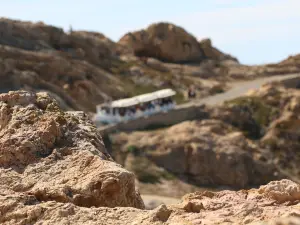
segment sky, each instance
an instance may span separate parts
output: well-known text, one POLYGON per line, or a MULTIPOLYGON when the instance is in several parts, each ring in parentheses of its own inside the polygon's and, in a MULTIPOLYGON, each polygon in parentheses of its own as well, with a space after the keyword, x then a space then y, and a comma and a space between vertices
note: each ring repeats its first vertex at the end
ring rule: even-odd
POLYGON ((41 21, 68 30, 71 24, 73 30, 84 30, 100 32, 117 42, 126 32, 142 29, 155 22, 169 22, 181 26, 198 39, 211 38, 213 45, 221 50, 238 58, 241 63, 253 65, 254 64, 275 63, 291 55, 300 53, 300 0, 154 0, 148 1, 142 0, 39 0, 1 0, 0 16, 9 18, 36 22, 41 21))

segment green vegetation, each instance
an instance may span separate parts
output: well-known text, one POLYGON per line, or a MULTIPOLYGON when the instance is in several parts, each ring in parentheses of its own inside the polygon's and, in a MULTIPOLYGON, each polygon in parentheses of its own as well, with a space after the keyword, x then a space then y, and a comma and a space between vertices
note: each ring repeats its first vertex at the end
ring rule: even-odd
POLYGON ((137 156, 139 157, 134 157, 133 162, 132 160, 131 165, 128 169, 135 173, 135 174, 140 182, 147 183, 157 183, 161 182, 161 178, 162 179, 170 180, 175 179, 175 176, 166 171, 162 168, 157 167, 154 163, 144 156, 137 156))
POLYGON ((240 97, 230 101, 226 102, 227 105, 234 105, 247 107, 251 112, 253 117, 257 124, 261 126, 268 126, 272 118, 278 114, 279 113, 278 109, 275 108, 267 104, 263 101, 263 99, 256 97, 251 97, 245 96, 247 97, 240 97))
POLYGON ((186 102, 184 95, 180 92, 177 91, 175 96, 174 97, 175 102, 176 100, 176 104, 181 104, 186 102))
POLYGON ((235 111, 237 118, 241 118, 230 122, 235 126, 244 131, 244 134, 248 137, 254 139, 258 139, 263 136, 266 129, 269 125, 272 120, 279 114, 279 110, 275 107, 267 104, 262 98, 255 97, 243 96, 227 102, 225 103, 230 109, 235 111))
POLYGON ((110 69, 112 73, 118 75, 126 73, 129 71, 130 67, 134 66, 137 64, 134 62, 116 61, 113 61, 115 62, 112 62, 112 68, 110 69))
POLYGON ((131 153, 135 156, 139 155, 139 150, 137 146, 131 145, 127 147, 127 150, 130 154, 131 153))
POLYGON ((225 92, 225 88, 221 85, 216 85, 212 87, 209 91, 209 92, 211 95, 223 93, 225 92))

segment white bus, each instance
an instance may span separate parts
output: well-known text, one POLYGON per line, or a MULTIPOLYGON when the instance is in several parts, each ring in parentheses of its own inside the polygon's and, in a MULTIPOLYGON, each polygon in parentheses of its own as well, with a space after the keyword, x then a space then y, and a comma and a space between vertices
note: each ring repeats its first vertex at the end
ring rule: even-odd
POLYGON ((141 95, 130 98, 122 99, 99 105, 97 105, 96 110, 96 114, 94 118, 94 122, 98 125, 104 125, 117 123, 131 120, 161 112, 166 112, 174 108, 176 103, 172 98, 176 93, 173 89, 165 89, 151 93, 141 95))

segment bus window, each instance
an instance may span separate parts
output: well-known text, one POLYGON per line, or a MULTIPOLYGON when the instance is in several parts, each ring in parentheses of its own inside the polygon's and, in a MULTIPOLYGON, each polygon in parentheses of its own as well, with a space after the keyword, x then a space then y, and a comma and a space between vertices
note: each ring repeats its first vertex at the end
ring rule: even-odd
POLYGON ((127 111, 123 108, 120 108, 119 110, 119 114, 122 116, 124 116, 126 112, 127 111))
POLYGON ((104 113, 109 114, 109 108, 107 107, 102 107, 101 109, 104 113))
POLYGON ((133 107, 130 109, 133 114, 137 113, 136 112, 136 111, 135 107, 133 107))

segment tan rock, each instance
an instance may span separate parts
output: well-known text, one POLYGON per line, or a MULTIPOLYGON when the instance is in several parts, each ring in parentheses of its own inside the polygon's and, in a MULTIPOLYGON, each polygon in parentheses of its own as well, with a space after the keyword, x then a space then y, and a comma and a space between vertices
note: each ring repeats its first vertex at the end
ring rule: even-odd
POLYGON ((105 100, 112 92, 116 96, 121 97, 126 92, 123 90, 116 90, 115 87, 120 85, 124 82, 100 68, 86 62, 68 58, 62 55, 57 54, 53 55, 42 52, 27 51, 6 46, 0 46, 0 57, 5 58, 5 60, 0 62, 0 70, 2 64, 6 65, 8 61, 11 65, 10 67, 4 66, 3 68, 0 86, 0 90, 14 90, 23 89, 28 87, 32 90, 36 91, 43 90, 54 93, 62 99, 66 105, 75 110, 82 110, 91 112, 95 110, 95 105, 105 100), (68 87, 67 89, 63 89, 63 87, 68 87))
POLYGON ((211 59, 223 61, 224 60, 229 60, 235 62, 234 64, 235 66, 237 62, 238 64, 238 60, 235 58, 227 54, 225 54, 220 51, 212 46, 212 42, 211 39, 204 39, 199 42, 200 44, 200 46, 203 51, 206 58, 211 59))
POLYGON ((299 182, 300 168, 299 170, 300 156, 298 153, 300 136, 299 128, 300 124, 299 114, 300 110, 300 92, 298 89, 286 88, 278 82, 274 82, 263 86, 257 90, 253 90, 246 95, 228 102, 221 107, 212 110, 211 114, 213 118, 217 118, 232 125, 245 133, 248 138, 255 139, 259 144, 259 148, 266 153, 267 159, 272 159, 275 165, 288 177, 299 182))
POLYGON ((103 206, 111 207, 124 206, 143 208, 144 204, 135 188, 135 182, 134 175, 113 162, 111 158, 105 149, 100 135, 84 113, 69 112, 65 113, 60 110, 56 102, 44 93, 35 94, 27 92, 11 92, 0 95, 0 179, 0 190, 10 193, 19 193, 32 196, 38 201, 53 201, 65 203, 72 203, 79 206, 88 207, 94 206, 98 207, 103 206))
MULTIPOLYGON (((234 128, 219 121, 215 120, 205 120, 201 121, 188 121, 163 130, 147 132, 135 132, 128 134, 123 133, 114 135, 111 139, 115 146, 119 146, 113 154, 118 158, 118 154, 124 155, 119 158, 129 157, 134 157, 130 154, 126 156, 126 152, 134 147, 141 155, 136 157, 145 157, 152 162, 177 176, 191 179, 199 185, 227 185, 233 187, 243 187, 262 184, 277 178, 276 174, 276 170, 271 161, 264 162, 259 160, 261 158, 267 158, 255 143, 247 139, 241 132, 237 132, 234 128)), ((139 165, 142 167, 143 164, 135 164, 133 167, 127 164, 133 160, 125 160, 126 167, 136 170, 139 165)), ((144 170, 151 169, 150 164, 144 170)))
POLYGON ((175 62, 179 62, 200 61, 204 57, 198 42, 197 42, 196 38, 187 32, 182 28, 168 23, 158 23, 151 25, 145 30, 138 31, 131 33, 125 35, 120 39, 119 44, 126 46, 130 46, 134 51, 136 55, 156 58, 164 61, 175 62))
POLYGON ((152 58, 147 58, 146 64, 152 68, 161 72, 169 72, 169 70, 163 63, 156 59, 152 58))
MULTIPOLYGON (((300 211, 299 198, 294 198, 299 202, 275 202, 265 195, 260 193, 258 189, 250 189, 252 190, 212 192, 199 192, 187 195, 183 198, 181 203, 167 206, 162 205, 152 210, 147 211, 133 208, 115 208, 95 207, 89 208, 77 206, 71 203, 62 203, 55 201, 40 202, 33 195, 26 195, 19 193, 0 195, 0 208, 1 212, 0 223, 5 224, 29 224, 33 223, 42 224, 106 224, 141 224, 148 225, 153 224, 160 225, 165 224, 169 225, 190 224, 290 224, 298 224, 300 211)), ((278 194, 287 193, 287 186, 283 183, 287 182, 299 189, 299 185, 295 184, 290 181, 281 181, 276 184, 279 189, 278 194)), ((269 184, 264 187, 269 189, 269 184)))
POLYGON ((273 181, 268 184, 269 185, 261 186, 258 193, 263 194, 279 202, 284 202, 291 201, 291 202, 300 200, 300 186, 297 184, 289 180, 283 180, 279 181, 273 181))
MULTIPOLYGON (((84 113, 80 112, 62 112, 55 101, 44 93, 36 94, 18 91, 0 95, 0 223, 9 225, 42 224, 137 224, 151 225, 200 224, 249 224, 253 223, 274 224, 297 224, 300 213, 300 187, 297 183, 287 180, 272 182, 257 189, 234 191, 208 192, 209 191, 191 193, 183 197, 181 203, 167 206, 163 204, 152 210, 142 210, 144 206, 139 194, 135 189, 134 175, 112 161, 105 149, 101 138, 84 113)), ((195 143, 196 139, 203 136, 207 138, 209 133, 216 141, 218 135, 222 136, 217 145, 223 149, 216 148, 216 152, 226 152, 227 141, 236 143, 239 147, 251 149, 241 134, 237 132, 228 132, 229 127, 219 122, 210 120, 202 122, 200 128, 191 125, 196 122, 190 122, 181 127, 175 126, 165 133, 172 132, 179 132, 178 140, 169 138, 176 144, 187 142, 195 143), (191 139, 187 140, 181 131, 193 134, 196 128, 199 136, 190 135, 191 139), (244 139, 240 144, 239 139, 244 139)), ((166 142, 161 138, 162 143, 166 142)))

